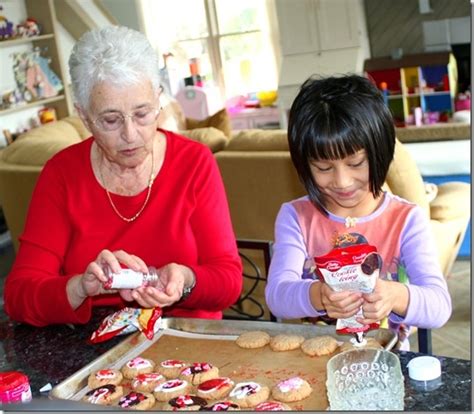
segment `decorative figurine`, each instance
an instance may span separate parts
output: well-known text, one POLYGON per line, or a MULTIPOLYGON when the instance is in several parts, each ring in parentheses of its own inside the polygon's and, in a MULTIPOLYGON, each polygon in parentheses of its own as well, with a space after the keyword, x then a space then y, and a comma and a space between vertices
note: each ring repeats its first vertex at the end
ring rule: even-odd
MULTIPOLYGON (((4 16, 0 15, 0 40, 7 40, 13 37, 14 37, 15 33, 13 23, 10 21, 4 16)), ((2 12, 3 8, 0 4, 0 12, 1 10, 2 12)))
POLYGON ((40 26, 34 18, 29 17, 25 21, 25 22, 18 24, 16 28, 16 34, 21 37, 31 37, 40 35, 42 31, 40 26))
POLYGON ((50 59, 40 55, 40 48, 35 48, 33 52, 12 53, 13 61, 13 70, 18 89, 22 92, 24 100, 29 101, 36 99, 42 99, 56 96, 63 90, 63 85, 61 81, 55 73, 49 68, 50 59))

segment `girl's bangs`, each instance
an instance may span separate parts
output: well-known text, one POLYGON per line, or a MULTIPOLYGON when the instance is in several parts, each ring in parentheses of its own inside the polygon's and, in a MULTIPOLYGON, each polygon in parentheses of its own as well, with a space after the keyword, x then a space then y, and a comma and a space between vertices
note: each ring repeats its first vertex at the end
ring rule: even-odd
POLYGON ((309 158, 315 160, 336 160, 345 158, 355 153, 364 148, 360 138, 358 138, 351 133, 347 128, 345 131, 339 131, 336 133, 331 133, 320 131, 320 134, 307 141, 308 145, 307 149, 310 156, 309 158))

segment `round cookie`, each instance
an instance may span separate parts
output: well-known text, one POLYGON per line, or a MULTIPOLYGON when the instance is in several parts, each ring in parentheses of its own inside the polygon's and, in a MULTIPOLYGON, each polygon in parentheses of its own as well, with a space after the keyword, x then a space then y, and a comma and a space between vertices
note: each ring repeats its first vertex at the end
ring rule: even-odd
POLYGON ((321 336, 305 340, 301 345, 302 351, 308 355, 313 356, 320 356, 332 354, 338 347, 338 343, 334 337, 328 336, 321 336))
POLYGON ((280 334, 271 338, 269 343, 270 347, 273 351, 286 351, 293 350, 299 348, 305 339, 303 336, 297 335, 284 334, 280 334))
POLYGON ((382 349, 383 347, 380 343, 373 338, 364 338, 365 342, 366 343, 359 344, 355 343, 351 340, 340 345, 338 351, 342 352, 350 350, 365 348, 375 348, 382 349))
POLYGON ((111 384, 106 384, 94 389, 93 389, 86 393, 82 400, 89 403, 93 404, 106 405, 110 405, 119 398, 123 396, 123 390, 122 386, 111 384))
POLYGON ((240 406, 236 403, 232 401, 224 400, 225 401, 220 401, 213 404, 209 406, 204 407, 202 411, 236 411, 240 409, 240 406))
POLYGON ((210 379, 218 377, 219 373, 218 368, 206 362, 196 362, 180 371, 179 379, 180 378, 189 382, 194 385, 198 385, 210 379))
POLYGON ((119 370, 113 369, 104 369, 91 373, 88 379, 88 384, 89 388, 94 389, 106 384, 111 384, 116 385, 120 384, 123 378, 122 374, 119 370))
POLYGON ((218 377, 206 381, 200 384, 197 389, 197 395, 207 400, 218 400, 228 395, 234 385, 234 383, 230 378, 226 377, 218 377))
POLYGON ((165 404, 163 408, 166 410, 170 410, 177 411, 181 410, 198 411, 202 408, 206 406, 207 402, 206 400, 198 396, 194 395, 184 394, 186 395, 180 395, 169 400, 167 404, 165 404))
POLYGON ((289 406, 281 402, 275 401, 267 401, 261 403, 254 407, 254 411, 288 411, 292 410, 289 406))
POLYGON ((185 361, 173 359, 167 359, 169 360, 162 361, 157 368, 158 372, 159 372, 167 378, 170 379, 178 378, 179 375, 183 368, 189 365, 185 361))
POLYGON ((166 381, 165 377, 159 373, 153 372, 151 373, 139 374, 131 380, 131 385, 132 389, 136 391, 143 392, 149 392, 147 393, 153 392, 157 385, 161 383, 166 381))
POLYGON ((125 379, 132 379, 136 376, 140 374, 150 373, 154 371, 155 363, 151 360, 140 357, 136 357, 129 361, 123 366, 121 370, 123 375, 125 379))
POLYGON ((158 384, 154 391, 154 395, 157 401, 165 402, 180 395, 186 394, 190 392, 192 388, 188 381, 179 379, 174 379, 158 384))
POLYGON ((245 332, 240 335, 236 340, 236 344, 240 347, 249 349, 258 348, 262 347, 266 345, 270 342, 270 335, 263 331, 248 331, 250 332, 245 332))
POLYGON ((118 406, 125 409, 140 410, 148 410, 152 408, 155 404, 155 399, 153 395, 149 393, 144 393, 132 391, 126 395, 120 398, 118 402, 118 406))
POLYGON ((271 391, 273 398, 279 401, 286 402, 293 402, 302 400, 308 397, 312 393, 312 388, 309 383, 305 380, 299 377, 293 377, 288 379, 281 381, 274 386, 271 391))
POLYGON ((270 392, 269 388, 260 384, 255 382, 250 381, 236 384, 232 390, 229 395, 230 399, 240 405, 241 408, 250 408, 255 406, 267 400, 269 396, 270 392))

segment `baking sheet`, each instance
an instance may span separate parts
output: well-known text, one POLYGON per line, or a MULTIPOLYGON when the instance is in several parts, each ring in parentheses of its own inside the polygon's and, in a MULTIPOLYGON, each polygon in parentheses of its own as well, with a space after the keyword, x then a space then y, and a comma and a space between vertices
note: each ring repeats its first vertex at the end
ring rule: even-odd
MULTIPOLYGON (((303 353, 300 349, 284 352, 274 352, 267 346, 257 349, 242 349, 235 344, 235 340, 240 333, 253 330, 262 330, 274 335, 281 333, 290 333, 299 334, 307 338, 323 335, 330 335, 342 342, 351 339, 347 336, 335 334, 335 326, 328 326, 249 321, 167 318, 162 320, 162 328, 152 341, 148 340, 140 333, 135 333, 52 389, 51 398, 80 400, 88 390, 87 379, 91 373, 103 368, 120 368, 130 359, 139 355, 153 360, 158 363, 166 359, 180 359, 190 362, 208 362, 218 367, 220 376, 229 376, 235 383, 248 380, 256 381, 271 387, 281 380, 295 376, 299 376, 307 380, 313 388, 312 395, 303 401, 287 404, 294 410, 326 410, 328 405, 326 394, 326 364, 331 356, 311 357, 303 353)), ((390 330, 380 329, 376 331, 370 331, 367 336, 374 338, 387 349, 391 349, 398 339, 390 330)), ((163 403, 157 403, 154 409, 160 409, 163 403)))

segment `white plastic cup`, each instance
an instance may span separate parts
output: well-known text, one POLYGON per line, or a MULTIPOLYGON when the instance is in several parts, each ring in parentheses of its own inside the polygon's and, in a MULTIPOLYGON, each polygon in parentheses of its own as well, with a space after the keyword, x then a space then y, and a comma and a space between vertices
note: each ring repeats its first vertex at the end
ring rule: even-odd
POLYGON ((336 355, 329 360, 327 366, 327 379, 326 384, 330 410, 337 411, 359 411, 404 410, 404 396, 405 392, 404 381, 398 356, 389 351, 378 349, 358 349, 344 352, 336 355))

